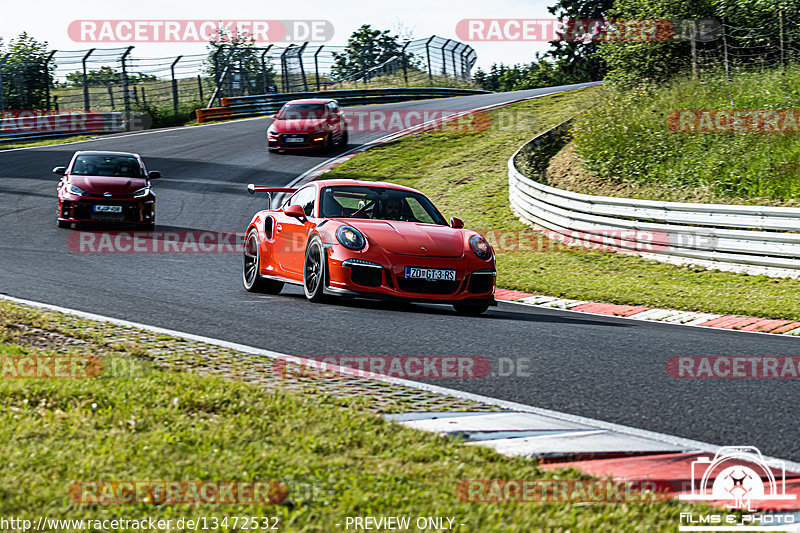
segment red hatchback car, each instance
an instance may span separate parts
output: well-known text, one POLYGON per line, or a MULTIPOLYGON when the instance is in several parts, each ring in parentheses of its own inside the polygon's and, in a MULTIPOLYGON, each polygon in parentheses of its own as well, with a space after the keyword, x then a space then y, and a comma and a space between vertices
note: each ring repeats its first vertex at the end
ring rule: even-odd
POLYGON ((463 228, 463 223, 454 217, 448 223, 428 198, 416 190, 388 183, 337 179, 315 181, 297 190, 253 185, 247 186, 250 192, 280 193, 293 192, 280 208, 259 211, 252 219, 245 234, 243 264, 243 281, 246 291, 278 294, 286 283, 302 285, 307 299, 319 302, 328 295, 345 295, 371 298, 448 303, 462 314, 480 314, 496 303, 494 297, 496 267, 492 248, 480 234, 463 228))
POLYGON ((348 142, 348 132, 344 114, 335 99, 295 99, 286 103, 276 115, 267 130, 267 142, 269 151, 287 150, 316 149, 326 150, 332 147, 339 147, 346 146, 348 142))
POLYGON ((68 167, 55 167, 53 173, 62 176, 58 189, 58 226, 64 228, 76 223, 92 222, 133 224, 148 230, 154 229, 155 219, 155 196, 151 188, 150 180, 161 177, 161 173, 157 171, 148 172, 142 159, 138 154, 119 152, 78 151, 74 155, 68 167))

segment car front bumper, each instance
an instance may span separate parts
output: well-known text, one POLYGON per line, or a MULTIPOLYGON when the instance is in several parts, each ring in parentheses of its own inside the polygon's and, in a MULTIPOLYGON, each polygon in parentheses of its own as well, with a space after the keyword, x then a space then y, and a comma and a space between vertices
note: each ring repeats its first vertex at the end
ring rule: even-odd
POLYGON ((109 199, 80 197, 74 200, 63 199, 60 203, 58 220, 66 222, 79 222, 112 223, 150 225, 155 223, 155 198, 131 199, 121 199, 117 198, 109 199), (121 211, 117 213, 95 211, 94 207, 99 205, 104 206, 120 206, 121 211))
POLYGON ((447 303, 470 303, 496 305, 494 297, 496 270, 493 260, 485 261, 472 257, 446 258, 391 253, 382 250, 363 253, 350 251, 339 245, 328 245, 326 249, 328 257, 328 288, 330 293, 385 299, 447 303), (414 279, 405 277, 405 266, 425 268, 452 269, 456 271, 455 281, 414 279))

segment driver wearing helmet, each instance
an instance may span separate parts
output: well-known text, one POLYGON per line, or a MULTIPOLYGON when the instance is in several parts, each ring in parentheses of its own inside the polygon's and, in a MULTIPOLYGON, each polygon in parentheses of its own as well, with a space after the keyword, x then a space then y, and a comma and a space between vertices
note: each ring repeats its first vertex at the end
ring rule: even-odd
POLYGON ((398 198, 393 198, 389 197, 384 202, 384 219, 389 220, 404 220, 404 217, 402 215, 402 200, 398 198))

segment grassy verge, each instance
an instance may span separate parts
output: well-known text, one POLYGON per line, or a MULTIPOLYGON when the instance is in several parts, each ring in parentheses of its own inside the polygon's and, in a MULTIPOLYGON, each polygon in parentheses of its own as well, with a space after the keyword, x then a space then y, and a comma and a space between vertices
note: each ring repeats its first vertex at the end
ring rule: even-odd
POLYGON ((12 141, 4 143, 0 142, 0 151, 8 149, 22 148, 53 145, 60 144, 78 142, 92 139, 96 137, 83 135, 84 136, 73 136, 48 139, 42 139, 26 141, 12 141))
MULTIPOLYGON (((178 518, 231 519, 221 530, 233 530, 232 516, 277 517, 280 531, 342 531, 347 516, 452 517, 459 531, 673 531, 681 513, 693 508, 675 501, 626 503, 568 504, 464 502, 457 497, 456 486, 464 479, 587 479, 573 470, 543 471, 528 459, 503 457, 489 450, 398 426, 366 411, 358 399, 342 400, 317 392, 273 390, 213 375, 213 370, 192 365, 194 371, 212 372, 211 376, 160 368, 145 358, 149 346, 126 344, 131 331, 106 324, 104 337, 74 331, 81 340, 68 344, 61 332, 76 327, 62 317, 0 303, 0 355, 5 373, 8 357, 93 356, 109 361, 107 338, 114 338, 116 357, 127 359, 127 376, 87 379, 0 379, 0 403, 4 407, 0 436, 7 444, 0 453, 0 514, 35 520, 43 514, 52 519, 171 519, 174 527, 178 518), (279 504, 219 504, 77 503, 68 496, 71 483, 78 481, 281 481, 288 496, 279 504)), ((186 341, 161 335, 156 343, 162 353, 186 341)))
MULTIPOLYGON (((331 170, 324 176, 386 180, 420 189, 431 197, 447 217, 459 215, 471 229, 520 231, 528 228, 518 221, 509 208, 507 181, 507 158, 520 146, 536 134, 587 108, 597 97, 599 89, 588 89, 545 97, 490 112, 491 124, 485 131, 467 132, 436 131, 404 138, 396 142, 364 152, 331 170)), ((693 267, 678 267, 625 255, 594 252, 577 253, 513 251, 498 254, 498 286, 568 298, 597 300, 623 304, 645 305, 800 320, 800 312, 796 304, 800 296, 800 284, 793 280, 711 271, 693 267)))
MULTIPOLYGON (((667 119, 675 110, 795 110, 800 108, 800 68, 793 66, 784 71, 737 72, 731 81, 726 81, 722 73, 704 75, 702 79, 680 78, 663 87, 645 87, 623 92, 608 88, 598 92, 598 104, 578 116, 575 125, 575 150, 587 169, 613 186, 629 185, 636 196, 645 198, 756 204, 796 205, 800 187, 800 137, 797 126, 781 121, 780 126, 787 126, 786 133, 763 132, 675 133, 668 128, 667 119)), ((599 192, 603 189, 594 188, 580 192, 599 192)))

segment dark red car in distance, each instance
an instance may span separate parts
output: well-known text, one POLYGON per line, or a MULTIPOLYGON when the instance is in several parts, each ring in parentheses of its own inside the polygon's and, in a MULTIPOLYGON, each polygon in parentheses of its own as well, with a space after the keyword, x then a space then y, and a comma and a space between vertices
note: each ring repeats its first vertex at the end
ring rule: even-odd
POLYGON ((155 196, 151 188, 150 180, 161 177, 161 173, 157 171, 148 172, 142 159, 138 154, 122 152, 79 151, 74 154, 68 167, 54 167, 53 173, 62 176, 58 188, 58 226, 64 228, 76 223, 112 223, 133 224, 149 230, 154 229, 155 219, 155 196))
POLYGON ((332 147, 346 146, 348 142, 348 133, 344 115, 336 100, 330 99, 315 98, 293 100, 286 103, 274 117, 272 122, 267 130, 268 151, 321 149, 326 150, 332 147))

